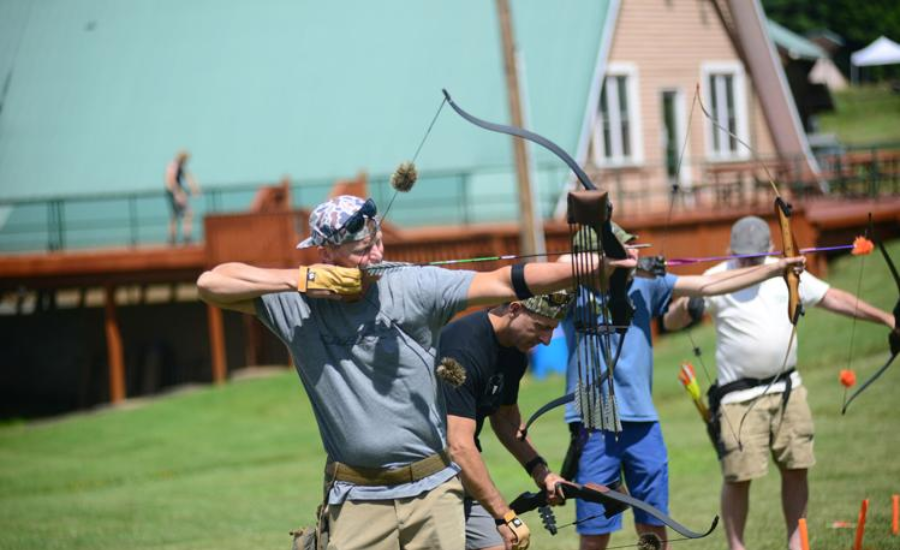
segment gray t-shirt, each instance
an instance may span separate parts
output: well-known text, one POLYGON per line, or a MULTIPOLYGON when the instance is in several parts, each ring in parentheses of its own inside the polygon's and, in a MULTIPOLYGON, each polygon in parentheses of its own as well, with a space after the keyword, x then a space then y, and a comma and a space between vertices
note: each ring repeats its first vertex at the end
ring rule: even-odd
MULTIPOLYGON (((466 295, 475 272, 446 270, 432 267, 411 267, 386 272, 361 300, 351 303, 309 298, 297 292, 267 294, 254 301, 258 317, 290 350, 296 369, 309 396, 326 452, 334 460, 359 467, 380 468, 409 464, 446 448, 445 414, 437 399, 437 382, 434 372, 435 355, 440 331, 452 316, 466 307, 466 295)), ((382 489, 341 484, 331 500, 399 498, 415 495, 430 489, 456 474, 455 468, 413 484, 382 489)))

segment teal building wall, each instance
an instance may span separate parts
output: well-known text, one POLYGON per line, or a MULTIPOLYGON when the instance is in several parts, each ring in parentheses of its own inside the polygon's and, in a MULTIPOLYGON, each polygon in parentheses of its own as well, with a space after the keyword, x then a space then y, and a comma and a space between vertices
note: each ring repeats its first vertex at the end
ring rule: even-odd
MULTIPOLYGON (((189 166, 206 188, 243 190, 199 202, 198 210, 245 207, 254 186, 289 175, 300 190, 300 206, 320 200, 332 180, 368 171, 377 194, 397 164, 413 155, 447 88, 461 105, 477 116, 500 122, 509 122, 495 3, 482 0, 433 1, 181 0, 0 0, 0 204, 0 226, 19 221, 8 204, 11 200, 105 193, 148 192, 142 209, 166 217, 162 194, 164 166, 180 147, 194 155, 189 166)), ((512 0, 529 127, 554 140, 574 155, 584 130, 587 97, 593 82, 609 2, 595 0, 512 0)), ((441 222, 440 211, 410 208, 414 201, 447 205, 465 199, 470 222, 515 218, 516 210, 510 138, 470 126, 446 107, 416 161, 423 179, 392 216, 394 222, 414 225, 441 222)), ((540 195, 547 213, 569 173, 550 154, 533 149, 540 195)), ((47 216, 38 204, 29 215, 20 205, 18 218, 47 216)), ((67 213, 75 219, 90 218, 96 206, 83 213, 67 213)))

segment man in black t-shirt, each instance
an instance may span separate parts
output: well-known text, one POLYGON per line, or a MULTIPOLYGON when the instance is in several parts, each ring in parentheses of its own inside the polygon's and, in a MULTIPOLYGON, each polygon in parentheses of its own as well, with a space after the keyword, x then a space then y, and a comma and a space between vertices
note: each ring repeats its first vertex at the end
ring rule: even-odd
POLYGON ((447 359, 459 363, 466 371, 465 381, 458 387, 442 384, 448 419, 448 437, 452 459, 462 468, 461 476, 466 492, 466 550, 527 548, 529 537, 527 527, 517 518, 492 481, 481 455, 479 436, 485 418, 489 418, 493 430, 500 441, 523 466, 540 489, 547 491, 549 503, 555 504, 562 501, 555 491, 556 484, 564 479, 552 473, 529 439, 521 442, 517 437, 521 423, 521 416, 517 404, 519 384, 527 366, 526 352, 536 345, 549 343, 554 330, 565 314, 571 301, 569 296, 563 292, 550 295, 542 295, 472 314, 447 325, 442 332, 438 357, 445 363, 447 359))

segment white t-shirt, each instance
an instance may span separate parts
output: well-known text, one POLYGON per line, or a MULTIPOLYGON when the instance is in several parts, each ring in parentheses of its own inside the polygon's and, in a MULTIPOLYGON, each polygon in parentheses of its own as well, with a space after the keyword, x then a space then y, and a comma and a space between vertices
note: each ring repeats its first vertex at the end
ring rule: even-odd
MULTIPOLYGON (((717 333, 716 356, 719 386, 744 378, 764 379, 772 377, 795 366, 797 361, 797 347, 796 336, 788 351, 792 330, 788 315, 788 291, 783 277, 775 277, 756 285, 734 293, 705 298, 706 311, 713 317, 717 333)), ((805 271, 800 278, 800 297, 804 308, 808 309, 822 300, 831 286, 805 271)), ((722 398, 722 403, 740 402, 759 396, 765 389, 764 385, 756 388, 731 393, 722 398)), ((719 264, 704 273, 711 274, 737 268, 736 260, 719 264)), ((785 384, 781 382, 771 385, 768 393, 783 393, 785 384)), ((792 383, 796 388, 802 381, 796 371, 792 377, 792 383)), ((767 258, 766 263, 777 262, 775 258, 767 258)))

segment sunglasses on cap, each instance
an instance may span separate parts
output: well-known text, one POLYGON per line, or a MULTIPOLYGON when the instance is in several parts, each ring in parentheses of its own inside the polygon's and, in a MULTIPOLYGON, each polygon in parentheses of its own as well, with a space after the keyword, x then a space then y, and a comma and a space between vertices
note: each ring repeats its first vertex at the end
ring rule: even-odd
POLYGON ((365 201, 363 205, 342 224, 330 231, 322 231, 329 240, 345 231, 348 234, 353 234, 359 232, 365 225, 367 219, 373 219, 377 213, 377 207, 373 199, 370 198, 365 201))

